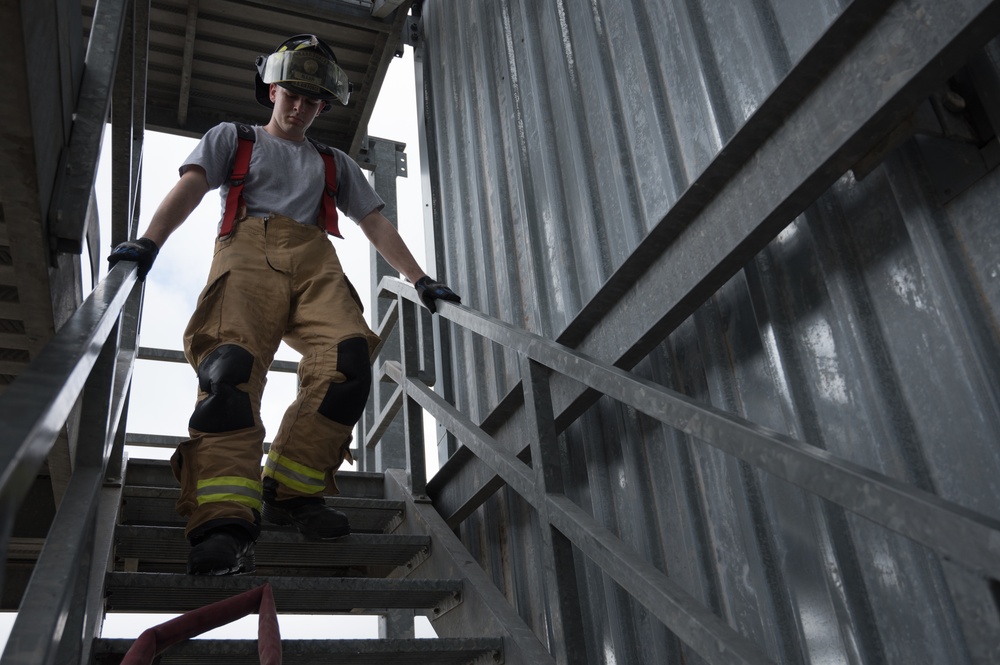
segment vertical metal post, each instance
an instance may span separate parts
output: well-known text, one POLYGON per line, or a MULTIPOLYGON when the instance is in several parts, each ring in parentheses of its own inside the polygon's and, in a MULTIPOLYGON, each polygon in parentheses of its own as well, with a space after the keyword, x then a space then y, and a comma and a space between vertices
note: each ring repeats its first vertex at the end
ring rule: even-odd
MULTIPOLYGON (((397 225, 397 196, 396 179, 399 174, 397 167, 397 154, 402 151, 403 144, 370 137, 366 140, 368 144, 368 160, 374 168, 374 188, 386 204, 381 212, 393 225, 397 225)), ((363 450, 365 469, 371 471, 383 471, 387 468, 406 468, 406 456, 404 448, 404 426, 397 421, 391 424, 374 451, 363 450)), ((373 325, 377 325, 385 315, 397 303, 378 298, 375 290, 382 277, 399 275, 372 246, 371 251, 370 274, 372 289, 371 318, 373 325)), ((371 397, 366 410, 366 422, 373 422, 375 417, 389 401, 394 391, 394 386, 381 383, 376 371, 371 397)), ((400 361, 399 332, 394 330, 384 341, 380 355, 380 362, 391 360, 400 361)))
POLYGON ((399 326, 402 349, 402 362, 404 382, 404 395, 402 412, 407 462, 407 472, 410 482, 410 489, 415 498, 426 495, 426 468, 423 426, 423 411, 419 404, 410 397, 406 388, 406 381, 419 381, 419 371, 420 351, 417 333, 417 305, 405 298, 398 298, 400 310, 399 326))
MULTIPOLYGON (((83 648, 79 663, 90 663, 94 640, 100 636, 105 618, 104 582, 107 574, 110 570, 118 512, 121 505, 124 480, 120 475, 116 480, 109 480, 106 473, 103 487, 98 501, 89 578, 89 587, 83 634, 83 648)), ((119 453, 119 459, 110 461, 109 467, 120 469, 124 466, 123 453, 119 453)), ((122 431, 124 430, 125 412, 122 414, 122 431)))
MULTIPOLYGON (((117 356, 120 371, 134 363, 138 352, 138 329, 140 324, 144 291, 144 283, 137 282, 123 308, 119 325, 121 332, 117 356)), ((131 377, 128 386, 123 387, 123 405, 118 425, 110 444, 110 451, 105 472, 105 480, 111 483, 117 483, 121 481, 122 469, 121 465, 126 433, 126 426, 131 387, 131 377)))
POLYGON ((55 238, 57 251, 81 254, 85 235, 92 190, 95 182, 102 140, 111 101, 111 94, 128 4, 128 0, 104 0, 96 5, 91 35, 88 45, 84 75, 77 103, 69 145, 64 151, 49 210, 50 235, 55 238))
POLYGON ((132 173, 133 123, 132 108, 134 69, 135 20, 135 4, 130 1, 125 12, 124 33, 119 52, 119 60, 112 92, 111 119, 111 171, 112 175, 111 196, 111 241, 115 244, 131 238, 132 224, 132 201, 130 197, 132 186, 132 173))
POLYGON ((552 526, 548 513, 546 497, 551 494, 564 494, 563 472, 569 465, 561 440, 556 435, 548 369, 525 356, 520 354, 521 380, 524 391, 525 409, 532 437, 530 442, 535 479, 536 505, 539 511, 539 524, 541 533, 544 580, 549 619, 550 645, 559 664, 587 663, 587 657, 572 543, 565 536, 552 526))
MULTIPOLYGON (((424 204, 425 260, 434 277, 444 279, 447 275, 444 254, 437 252, 437 248, 446 246, 437 220, 440 200, 436 166, 437 162, 436 137, 431 116, 432 103, 430 86, 425 84, 425 43, 423 39, 422 24, 418 24, 413 45, 414 79, 418 102, 417 107, 422 196, 424 204)), ((449 402, 454 402, 454 386, 451 368, 451 358, 444 350, 450 348, 451 326, 437 317, 432 317, 431 330, 433 341, 433 358, 435 382, 435 389, 449 402)), ((459 446, 455 437, 442 426, 438 424, 437 437, 438 460, 443 465, 459 446)))
POLYGON ((112 176, 111 203, 112 219, 110 245, 136 238, 139 209, 139 186, 144 132, 149 0, 131 0, 126 12, 126 21, 113 90, 112 109, 112 176))
POLYGON ((415 636, 414 620, 415 614, 412 609, 393 609, 379 616, 379 639, 413 639, 415 636))

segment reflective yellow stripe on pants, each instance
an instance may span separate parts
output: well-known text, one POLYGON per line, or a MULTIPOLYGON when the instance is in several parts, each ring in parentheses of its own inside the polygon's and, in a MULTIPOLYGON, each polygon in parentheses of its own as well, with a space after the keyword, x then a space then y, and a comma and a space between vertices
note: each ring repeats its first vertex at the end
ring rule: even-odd
POLYGON ((314 494, 323 492, 326 486, 324 472, 293 461, 270 450, 265 464, 264 475, 271 477, 287 487, 305 494, 314 494))
POLYGON ((196 496, 198 505, 215 502, 232 501, 260 511, 262 507, 262 486, 261 482, 237 476, 223 476, 201 480, 197 482, 196 496))

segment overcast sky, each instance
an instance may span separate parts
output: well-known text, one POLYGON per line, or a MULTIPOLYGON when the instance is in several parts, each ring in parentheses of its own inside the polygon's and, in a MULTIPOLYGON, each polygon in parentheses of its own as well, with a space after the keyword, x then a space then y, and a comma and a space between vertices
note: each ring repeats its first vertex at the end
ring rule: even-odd
MULTIPOLYGON (((219 193, 213 190, 161 250, 147 279, 140 339, 141 346, 182 350, 184 329, 208 274, 220 209, 219 193)), ((417 260, 428 270, 423 241, 423 219, 412 49, 407 47, 403 58, 393 59, 368 127, 371 136, 405 143, 410 177, 397 179, 399 230, 417 260)), ((140 361, 134 372, 128 432, 185 436, 197 386, 193 370, 186 364, 140 361)), ((145 229, 157 205, 178 179, 177 169, 196 144, 196 140, 149 132, 145 136, 140 233, 145 229)), ((278 615, 283 638, 377 638, 377 622, 372 616, 302 617, 278 615)), ((341 263, 365 303, 367 319, 370 309, 369 243, 355 224, 345 217, 340 226, 345 240, 334 239, 341 263)), ((270 373, 263 398, 262 417, 270 441, 288 404, 294 399, 295 375, 270 373)), ((110 250, 110 179, 109 136, 106 132, 97 192, 102 229, 101 274, 106 274, 106 258, 110 250)), ((169 618, 164 616, 120 615, 110 617, 105 627, 105 637, 135 637, 146 628, 169 618)), ((252 617, 212 632, 211 637, 256 637, 256 619, 252 617)), ((6 641, 13 615, 0 613, 0 648, 6 641)), ((428 621, 420 616, 417 622, 417 636, 434 636, 428 621)), ((277 358, 296 361, 298 354, 283 345, 277 358)), ((436 470, 437 454, 428 450, 428 474, 436 470)), ((169 458, 170 451, 148 450, 151 457, 169 458)), ((250 89, 247 103, 254 103, 250 89)), ((132 450, 130 456, 147 452, 132 450)))

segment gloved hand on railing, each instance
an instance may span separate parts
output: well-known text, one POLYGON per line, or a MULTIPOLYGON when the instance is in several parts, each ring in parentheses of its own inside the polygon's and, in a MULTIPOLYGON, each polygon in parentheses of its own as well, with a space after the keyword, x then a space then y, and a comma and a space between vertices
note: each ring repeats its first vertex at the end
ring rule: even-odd
POLYGON ((152 266, 159 249, 155 242, 147 238, 140 238, 136 240, 121 243, 114 248, 108 258, 111 268, 119 261, 133 261, 138 263, 138 279, 144 279, 152 266))
POLYGON ((416 282, 414 286, 424 305, 432 312, 436 312, 436 306, 435 301, 439 299, 442 300, 460 303, 462 299, 446 285, 438 282, 425 275, 416 282))

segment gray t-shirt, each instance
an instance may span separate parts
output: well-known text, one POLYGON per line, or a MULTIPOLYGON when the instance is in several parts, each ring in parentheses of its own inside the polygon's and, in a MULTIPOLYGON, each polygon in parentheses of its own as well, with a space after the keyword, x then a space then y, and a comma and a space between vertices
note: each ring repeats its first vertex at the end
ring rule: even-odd
MULTIPOLYGON (((248 216, 264 217, 277 213, 307 224, 316 224, 325 180, 325 168, 320 154, 309 141, 291 141, 272 136, 260 126, 254 126, 256 140, 252 151, 248 175, 243 190, 248 216)), ((222 212, 229 189, 228 181, 237 149, 237 131, 233 123, 222 123, 209 130, 179 169, 181 176, 192 164, 204 168, 210 189, 220 188, 222 212)), ((337 175, 337 207, 356 223, 373 211, 382 209, 385 204, 371 186, 358 165, 340 150, 333 149, 337 175)))

